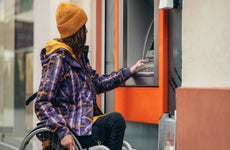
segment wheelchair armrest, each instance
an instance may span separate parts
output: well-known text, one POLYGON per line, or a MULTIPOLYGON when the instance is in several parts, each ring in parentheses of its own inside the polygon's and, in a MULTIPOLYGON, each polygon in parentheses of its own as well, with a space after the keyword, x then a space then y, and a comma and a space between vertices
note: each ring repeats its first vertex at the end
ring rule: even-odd
POLYGON ((32 102, 37 96, 37 92, 36 92, 28 98, 25 102, 26 105, 29 105, 31 101, 32 102))

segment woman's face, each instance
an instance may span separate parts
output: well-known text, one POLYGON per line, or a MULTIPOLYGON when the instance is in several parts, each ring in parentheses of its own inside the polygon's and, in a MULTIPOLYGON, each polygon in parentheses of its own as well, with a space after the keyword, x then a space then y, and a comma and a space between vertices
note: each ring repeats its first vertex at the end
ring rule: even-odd
POLYGON ((85 28, 85 33, 88 33, 88 31, 86 27, 85 28))

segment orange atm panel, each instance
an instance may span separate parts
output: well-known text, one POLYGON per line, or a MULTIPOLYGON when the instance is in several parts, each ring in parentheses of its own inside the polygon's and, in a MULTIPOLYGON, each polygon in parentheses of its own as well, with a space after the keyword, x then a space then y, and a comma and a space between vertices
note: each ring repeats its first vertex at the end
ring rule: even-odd
MULTIPOLYGON (((141 122, 145 123, 158 124, 159 119, 164 112, 167 112, 167 108, 168 74, 168 44, 167 15, 167 11, 163 10, 159 10, 155 6, 154 14, 155 28, 154 26, 155 33, 154 38, 157 46, 153 48, 158 49, 157 68, 157 74, 153 74, 157 76, 157 85, 150 86, 138 85, 125 86, 115 89, 114 97, 115 103, 115 111, 121 112, 127 121, 141 122)), ((120 26, 119 19, 119 1, 115 1, 115 33, 114 37, 115 49, 115 69, 120 68, 119 63, 119 59, 121 51, 118 49, 120 48, 119 44, 119 30, 120 26)), ((129 55, 129 53, 126 54, 129 55)))

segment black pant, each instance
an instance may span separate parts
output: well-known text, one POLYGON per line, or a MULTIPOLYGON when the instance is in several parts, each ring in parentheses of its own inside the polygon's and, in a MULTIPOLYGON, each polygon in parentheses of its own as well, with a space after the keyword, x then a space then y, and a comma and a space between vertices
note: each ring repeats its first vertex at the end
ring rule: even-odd
POLYGON ((112 150, 121 150, 126 126, 125 121, 123 117, 120 113, 114 112, 107 114, 97 119, 98 120, 94 123, 91 136, 84 136, 78 137, 78 139, 81 144, 83 148, 87 148, 92 146, 101 144, 106 146, 110 148, 112 150))

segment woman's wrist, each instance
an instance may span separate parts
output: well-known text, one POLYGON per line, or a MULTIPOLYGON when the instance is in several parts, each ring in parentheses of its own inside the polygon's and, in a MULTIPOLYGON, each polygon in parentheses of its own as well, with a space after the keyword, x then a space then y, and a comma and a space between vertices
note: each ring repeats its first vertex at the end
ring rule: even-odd
POLYGON ((134 74, 136 71, 137 67, 135 65, 131 67, 130 66, 130 70, 131 74, 134 74))

